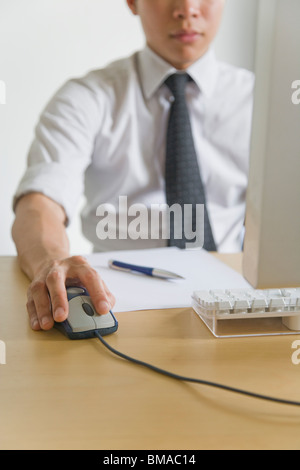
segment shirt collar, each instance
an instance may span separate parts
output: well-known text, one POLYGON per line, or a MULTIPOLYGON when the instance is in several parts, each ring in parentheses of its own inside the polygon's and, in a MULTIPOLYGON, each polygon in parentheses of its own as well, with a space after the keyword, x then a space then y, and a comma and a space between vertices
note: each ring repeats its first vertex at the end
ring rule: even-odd
MULTIPOLYGON (((138 64, 141 83, 146 99, 150 99, 156 91, 164 82, 169 75, 177 72, 177 70, 154 52, 147 46, 143 50, 138 53, 138 64)), ((186 70, 202 92, 202 93, 208 97, 212 95, 217 82, 218 72, 218 64, 213 49, 209 49, 207 53, 186 70)))

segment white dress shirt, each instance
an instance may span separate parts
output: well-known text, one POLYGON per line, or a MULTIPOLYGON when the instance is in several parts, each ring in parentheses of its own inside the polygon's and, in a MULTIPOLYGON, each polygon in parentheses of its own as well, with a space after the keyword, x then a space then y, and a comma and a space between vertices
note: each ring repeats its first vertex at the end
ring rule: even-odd
MULTIPOLYGON (((167 245, 164 239, 112 239, 100 240, 96 230, 99 220, 98 205, 113 204, 118 212, 120 196, 127 196, 128 206, 137 203, 149 205, 165 203, 164 177, 165 141, 168 118, 172 97, 163 81, 176 70, 147 47, 128 58, 119 60, 102 69, 90 72, 85 77, 68 81, 56 94, 42 113, 28 157, 28 167, 17 189, 15 200, 24 194, 31 192, 42 192, 64 207, 68 220, 71 220, 83 193, 87 200, 81 216, 83 233, 93 243, 95 251, 147 248, 167 245)), ((218 61, 211 50, 187 70, 195 82, 188 83, 187 98, 197 155, 205 188, 212 228, 218 250, 222 252, 235 252, 241 249, 247 181, 251 126, 254 77, 251 72, 218 61)))

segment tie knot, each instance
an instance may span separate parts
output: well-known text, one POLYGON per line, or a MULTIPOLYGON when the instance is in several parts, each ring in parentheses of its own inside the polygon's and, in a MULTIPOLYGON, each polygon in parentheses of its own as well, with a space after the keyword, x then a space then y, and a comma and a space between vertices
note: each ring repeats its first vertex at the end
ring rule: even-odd
POLYGON ((186 73, 175 73, 167 78, 165 82, 166 85, 170 90, 175 98, 179 95, 181 95, 185 93, 185 88, 188 81, 191 80, 190 76, 186 73))

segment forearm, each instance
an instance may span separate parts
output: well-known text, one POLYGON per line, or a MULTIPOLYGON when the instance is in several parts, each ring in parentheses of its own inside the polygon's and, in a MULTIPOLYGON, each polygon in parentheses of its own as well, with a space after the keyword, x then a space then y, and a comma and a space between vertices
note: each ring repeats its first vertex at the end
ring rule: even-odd
POLYGON ((17 249, 19 262, 22 269, 31 280, 41 268, 45 262, 53 260, 65 258, 69 256, 69 243, 65 227, 65 214, 63 209, 57 204, 46 197, 38 193, 25 196, 18 202, 16 209, 16 215, 12 230, 12 235, 17 249))

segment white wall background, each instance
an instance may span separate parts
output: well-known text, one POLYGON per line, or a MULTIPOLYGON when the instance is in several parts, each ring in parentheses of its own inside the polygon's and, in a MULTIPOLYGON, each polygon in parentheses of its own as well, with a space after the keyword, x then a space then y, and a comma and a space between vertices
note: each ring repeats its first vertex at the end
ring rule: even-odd
MULTIPOLYGON (((94 68, 98 68, 115 59, 129 54, 143 46, 144 39, 138 18, 132 15, 124 0, 0 0, 0 81, 4 81, 6 86, 6 104, 0 104, 0 255, 10 255, 16 253, 10 234, 13 217, 11 203, 14 191, 25 168, 27 152, 33 136, 34 128, 40 112, 46 103, 61 84, 71 77, 81 75, 94 68)), ((221 59, 253 70, 256 12, 257 0, 227 0, 223 24, 215 44, 216 52, 221 59)), ((68 230, 73 253, 87 253, 90 249, 89 243, 81 237, 79 216, 68 230)))

